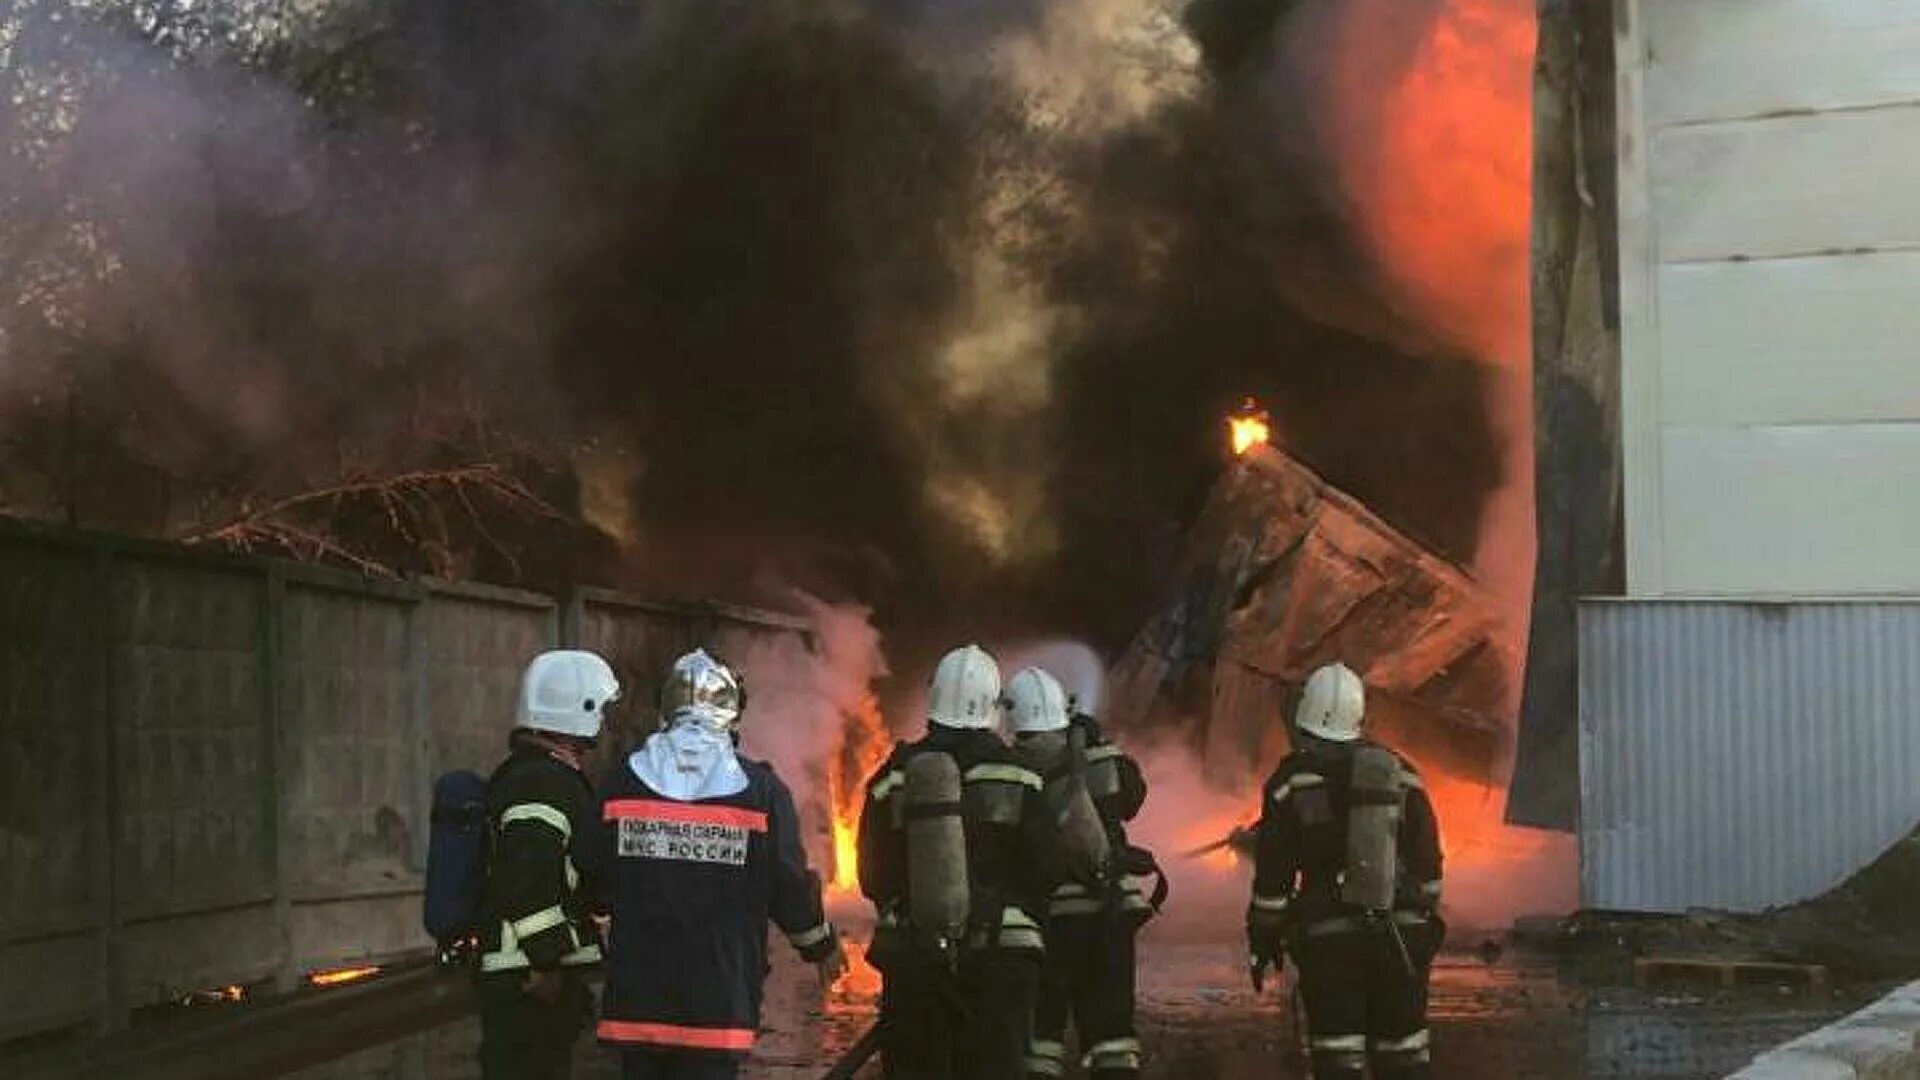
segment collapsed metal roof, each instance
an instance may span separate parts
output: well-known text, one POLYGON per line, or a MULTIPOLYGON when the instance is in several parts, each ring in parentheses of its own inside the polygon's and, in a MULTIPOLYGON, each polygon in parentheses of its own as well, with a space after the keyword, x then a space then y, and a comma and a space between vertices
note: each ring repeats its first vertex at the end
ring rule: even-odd
POLYGON ((1291 457, 1267 445, 1253 446, 1218 484, 1189 535, 1167 604, 1148 623, 1113 670, 1108 720, 1119 730, 1181 729, 1199 744, 1209 772, 1226 781, 1271 762, 1286 742, 1281 710, 1315 667, 1339 659, 1360 673, 1369 688, 1370 725, 1384 740, 1434 767, 1480 780, 1492 779, 1503 755, 1512 657, 1500 641, 1501 620, 1492 597, 1464 571, 1435 555, 1291 457))

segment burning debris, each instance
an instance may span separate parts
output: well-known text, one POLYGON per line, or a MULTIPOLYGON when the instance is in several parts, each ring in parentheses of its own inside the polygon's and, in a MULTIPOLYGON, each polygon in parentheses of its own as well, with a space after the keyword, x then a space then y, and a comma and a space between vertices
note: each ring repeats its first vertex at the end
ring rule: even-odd
POLYGON ((1111 671, 1107 717, 1144 754, 1156 791, 1178 794, 1148 810, 1151 841, 1171 855, 1184 905, 1199 892, 1217 924, 1241 901, 1256 806, 1248 794, 1286 748, 1285 718, 1294 692, 1315 667, 1338 658, 1361 673, 1368 687, 1369 730, 1416 761, 1439 817, 1449 879, 1447 910, 1458 927, 1498 927, 1527 910, 1563 910, 1574 902, 1571 837, 1508 827, 1503 821, 1515 658, 1509 651, 1498 598, 1468 575, 1272 444, 1253 444, 1237 457, 1191 530, 1168 598, 1111 671))
POLYGON ((252 996, 250 988, 243 985, 234 984, 189 991, 176 998, 176 1004, 187 1007, 242 1004, 250 1000, 252 996))
POLYGON ((357 983, 379 976, 383 970, 380 966, 359 966, 339 969, 317 971, 308 975, 307 982, 312 986, 318 988, 329 988, 357 983))
POLYGON ((1418 760, 1463 778, 1490 781, 1501 764, 1506 729, 1502 719, 1512 661, 1501 646, 1499 609, 1468 575, 1439 558, 1279 449, 1258 444, 1249 448, 1221 482, 1190 535, 1171 602, 1150 621, 1115 668, 1110 719, 1118 730, 1144 733, 1171 726, 1186 728, 1211 776, 1225 784, 1244 783, 1249 770, 1277 759, 1284 696, 1320 664, 1340 659, 1361 673, 1369 688, 1374 730, 1418 760))
POLYGON ((1255 399, 1248 397, 1237 411, 1229 417, 1227 422, 1231 449, 1236 456, 1245 456, 1254 446, 1269 445, 1271 438, 1271 416, 1265 409, 1259 407, 1255 399))

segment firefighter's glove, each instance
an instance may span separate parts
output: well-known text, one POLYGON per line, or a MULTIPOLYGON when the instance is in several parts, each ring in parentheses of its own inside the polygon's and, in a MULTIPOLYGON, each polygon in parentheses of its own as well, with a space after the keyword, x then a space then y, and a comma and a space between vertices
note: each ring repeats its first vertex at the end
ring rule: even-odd
POLYGON ((1256 995, 1263 993, 1270 970, 1275 969, 1279 966, 1272 958, 1254 954, 1249 956, 1249 974, 1252 987, 1256 995))
POLYGON ((558 970, 536 970, 529 972, 524 990, 527 995, 546 1005, 551 1006, 557 1003, 563 990, 563 978, 558 970))
POLYGON ((1279 943, 1281 935, 1250 932, 1249 939, 1249 976, 1256 994, 1262 992, 1269 974, 1278 975, 1284 968, 1284 947, 1279 943))

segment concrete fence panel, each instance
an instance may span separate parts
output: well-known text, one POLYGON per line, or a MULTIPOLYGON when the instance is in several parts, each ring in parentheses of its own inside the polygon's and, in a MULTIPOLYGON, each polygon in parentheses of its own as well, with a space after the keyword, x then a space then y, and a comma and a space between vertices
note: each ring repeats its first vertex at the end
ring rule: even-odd
POLYGON ((427 825, 420 793, 425 763, 418 757, 407 634, 417 600, 404 594, 388 595, 288 582, 279 605, 278 724, 283 784, 281 811, 289 966, 283 977, 352 960, 376 959, 424 947, 417 902, 422 883, 417 854, 427 825))
POLYGON ((263 764, 265 732, 264 576, 258 572, 168 559, 115 558, 111 567, 109 687, 114 752, 115 913, 126 992, 132 1000, 150 1000, 219 982, 246 982, 271 974, 275 959, 272 788, 263 764))
POLYGON ((83 1019, 103 1007, 95 971, 101 964, 108 891, 105 693, 102 670, 105 623, 98 600, 106 591, 95 584, 96 561, 84 550, 33 543, 11 553, 9 572, 0 575, 0 1002, 0 1038, 83 1019))
POLYGON ((284 990, 312 971, 396 957, 428 948, 419 920, 432 779, 453 768, 488 770, 503 756, 521 670, 535 652, 569 643, 609 655, 628 690, 603 743, 606 760, 652 728, 660 678, 673 658, 699 642, 780 659, 806 655, 806 624, 787 616, 724 605, 656 601, 582 588, 561 601, 538 593, 449 582, 377 580, 332 570, 0 520, 0 1040, 87 1022, 109 1029, 126 1024, 132 1010, 208 987, 273 983, 284 990))
POLYGON ((471 586, 457 587, 436 583, 423 613, 425 708, 430 721, 430 745, 436 773, 464 767, 485 773, 502 757, 515 709, 519 675, 531 656, 559 645, 558 607, 554 599, 536 594, 471 586))

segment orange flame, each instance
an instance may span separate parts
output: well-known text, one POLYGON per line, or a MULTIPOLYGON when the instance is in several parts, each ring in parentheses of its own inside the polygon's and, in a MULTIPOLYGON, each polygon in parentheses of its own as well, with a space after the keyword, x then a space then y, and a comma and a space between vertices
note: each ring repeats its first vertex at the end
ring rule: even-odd
POLYGON ((869 1013, 882 988, 882 977, 866 958, 866 946, 856 942, 847 942, 844 947, 848 964, 847 970, 830 988, 827 1001, 828 1013, 869 1013))
POLYGON ((858 887, 857 848, 857 829, 864 796, 862 785, 887 752, 888 738, 877 700, 869 694, 862 702, 860 707, 847 715, 840 748, 828 762, 827 789, 831 826, 833 866, 829 885, 834 892, 851 895, 858 887))
POLYGON ((1325 117, 1341 180, 1364 243, 1405 310, 1434 334, 1489 366, 1489 403, 1503 439, 1504 480, 1485 509, 1473 568, 1504 603, 1508 644, 1515 656, 1523 656, 1536 560, 1531 362, 1530 251, 1534 50, 1537 32, 1534 0, 1438 0, 1425 20, 1410 20, 1401 0, 1349 0, 1326 6, 1334 37, 1313 44, 1329 61, 1325 117))
POLYGON ((328 987, 353 983, 370 978, 380 973, 382 969, 376 965, 315 972, 308 976, 309 983, 316 987, 328 987))
POLYGON ((1244 456, 1253 446, 1268 444, 1271 434, 1271 417, 1267 411, 1260 408, 1252 398, 1247 398, 1236 412, 1228 417, 1227 422, 1232 450, 1236 456, 1244 456))

